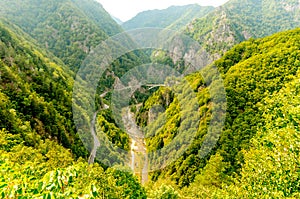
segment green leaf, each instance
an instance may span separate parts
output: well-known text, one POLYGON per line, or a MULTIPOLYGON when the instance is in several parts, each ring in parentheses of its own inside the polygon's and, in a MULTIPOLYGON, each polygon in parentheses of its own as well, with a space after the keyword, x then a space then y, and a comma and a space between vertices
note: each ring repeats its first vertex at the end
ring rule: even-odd
POLYGON ((1 184, 0 187, 0 189, 5 188, 3 187, 7 186, 6 182, 5 184, 1 184))

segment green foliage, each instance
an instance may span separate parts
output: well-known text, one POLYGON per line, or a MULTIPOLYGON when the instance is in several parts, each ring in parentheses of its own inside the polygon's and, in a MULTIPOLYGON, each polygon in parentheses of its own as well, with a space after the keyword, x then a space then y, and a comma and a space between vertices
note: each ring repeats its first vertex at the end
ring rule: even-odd
MULTIPOLYGON (((213 193, 212 189, 220 189, 223 183, 230 183, 232 177, 239 175, 243 170, 243 164, 245 160, 243 151, 248 150, 250 146, 249 141, 257 134, 257 129, 266 126, 266 120, 262 116, 264 112, 261 108, 265 102, 265 98, 281 90, 286 84, 294 79, 298 72, 299 64, 299 48, 300 46, 299 29, 290 31, 276 34, 272 36, 261 39, 247 41, 236 46, 215 63, 224 79, 224 84, 227 96, 227 115, 224 128, 219 140, 213 151, 206 158, 200 158, 198 154, 210 121, 212 104, 210 102, 210 96, 208 88, 203 82, 200 74, 194 74, 187 77, 193 89, 197 94, 201 118, 195 139, 187 151, 176 161, 161 171, 152 173, 152 179, 155 180, 162 178, 170 178, 176 182, 181 187, 191 184, 194 180, 200 184, 198 190, 196 184, 192 185, 193 193, 202 190, 209 196, 213 193), (214 175, 206 170, 212 162, 210 161, 217 161, 221 166, 214 175), (214 178, 215 182, 208 180, 210 177, 214 178)), ((154 126, 148 122, 149 109, 158 104, 164 107, 169 116, 164 122, 159 116, 155 124, 167 126, 157 129, 153 128, 155 133, 154 137, 147 139, 147 144, 148 150, 156 150, 166 146, 169 142, 169 138, 172 139, 184 121, 176 122, 180 108, 176 96, 167 102, 166 93, 164 89, 160 89, 143 104, 137 115, 137 120, 141 126, 154 126)), ((202 72, 210 71, 209 67, 202 72)), ((181 88, 184 94, 185 89, 181 88)))
POLYGON ((42 141, 38 135, 34 135, 38 144, 34 147, 24 146, 24 142, 20 136, 11 134, 4 129, 0 131, 0 151, 1 155, 0 162, 0 198, 56 198, 146 198, 144 190, 133 175, 119 169, 111 168, 106 171, 97 164, 89 165, 82 159, 74 160, 70 151, 59 145, 54 141, 47 140, 42 141))
POLYGON ((222 190, 217 191, 215 195, 218 198, 230 197, 241 198, 299 198, 299 160, 300 162, 299 153, 299 105, 300 101, 299 96, 299 74, 296 79, 274 94, 266 97, 260 108, 263 113, 262 116, 265 121, 265 125, 259 128, 257 134, 251 141, 251 145, 250 150, 244 150, 245 163, 243 165, 240 178, 235 179, 235 183, 229 186, 224 186, 222 190))
MULTIPOLYGON (((48 58, 30 42, 20 42, 25 40, 22 36, 22 31, 18 30, 20 34, 16 35, 3 25, 1 25, 1 65, 0 72, 1 76, 0 83, 0 127, 7 130, 1 132, 0 146, 1 154, 1 197, 6 198, 25 197, 29 198, 33 197, 73 198, 145 198, 145 193, 136 179, 130 174, 121 174, 116 171, 105 171, 99 165, 89 166, 81 160, 76 162, 73 155, 86 157, 87 153, 75 131, 72 121, 71 96, 72 82, 71 74, 67 69, 48 58), (60 142, 64 147, 71 148, 73 153, 58 145, 60 142)), ((107 133, 112 135, 118 145, 128 150, 128 136, 118 129, 111 128, 107 133)))
MULTIPOLYGON (((3 29, 1 36, 1 47, 2 60, 0 72, 3 91, 12 102, 10 109, 16 110, 16 116, 25 121, 29 121, 32 128, 45 138, 56 139, 66 147, 71 148, 76 155, 86 158, 87 154, 75 132, 75 127, 73 123, 71 93, 74 75, 63 63, 48 52, 31 44, 37 42, 29 37, 34 37, 41 46, 54 53, 54 55, 62 59, 65 64, 75 71, 79 68, 88 53, 110 35, 118 33, 122 30, 111 18, 101 5, 93 0, 67 1, 40 1, 32 0, 20 1, 1 1, 0 15, 10 22, 5 21, 16 34, 12 37, 10 31, 3 29), (27 32, 29 36, 16 27, 11 22, 17 25, 27 32)), ((131 52, 114 61, 110 68, 111 74, 108 79, 103 73, 104 78, 99 81, 100 86, 97 90, 99 95, 112 88, 115 78, 120 77, 137 64, 141 64, 147 58, 140 52, 131 52)), ((19 124, 11 124, 14 120, 3 116, 3 123, 0 127, 13 131, 18 131, 12 128, 18 128, 19 124)), ((118 146, 128 149, 128 138, 123 132, 122 139, 125 143, 120 144, 119 136, 109 138, 118 140, 118 146)), ((96 101, 98 109, 101 104, 100 98, 97 94, 96 101)), ((82 96, 81 103, 85 103, 87 99, 82 96)), ((117 136, 121 130, 116 128, 111 131, 117 131, 117 136)), ((85 115, 84 120, 89 121, 89 117, 85 115)))
POLYGON ((3 18, 7 19, 20 27, 32 37, 36 39, 41 46, 51 51, 54 55, 63 60, 65 64, 75 71, 80 67, 82 62, 90 51, 98 45, 109 36, 119 33, 122 30, 103 8, 100 4, 92 0, 69 0, 65 1, 53 0, 48 1, 30 0, 22 0, 6 1, 0 1, 0 14, 3 18))
POLYGON ((167 28, 175 30, 178 30, 186 25, 190 22, 195 18, 199 18, 206 15, 215 8, 209 6, 205 7, 200 6, 196 4, 191 5, 181 6, 172 6, 166 9, 162 10, 155 10, 145 11, 138 14, 138 15, 122 24, 122 27, 127 30, 131 29, 151 27, 154 28, 167 28))
POLYGON ((109 36, 112 36, 121 32, 122 32, 122 28, 112 21, 112 17, 103 7, 99 2, 90 0, 72 0, 72 1, 76 7, 80 9, 88 18, 90 22, 92 22, 97 26, 109 36))
POLYGON ((104 110, 103 112, 102 110, 97 119, 98 120, 97 123, 101 129, 97 129, 103 131, 108 137, 111 143, 118 147, 127 151, 129 151, 129 138, 128 134, 121 129, 117 127, 116 121, 113 119, 111 110, 104 110))
POLYGON ((149 197, 149 198, 158 199, 178 199, 179 197, 177 192, 170 186, 166 185, 162 185, 159 189, 160 190, 153 191, 149 197))
MULTIPOLYGON (((207 125, 210 119, 211 105, 208 100, 210 96, 207 88, 203 87, 203 79, 200 73, 195 73, 185 78, 187 82, 179 84, 171 90, 167 88, 161 88, 145 101, 137 114, 137 121, 139 125, 146 126, 147 138, 146 142, 148 151, 155 151, 169 145, 178 134, 187 132, 187 129, 191 133, 195 133, 195 140, 188 149, 181 157, 160 173, 162 171, 152 173, 152 179, 156 179, 160 175, 176 181, 181 186, 186 185, 193 181, 199 166, 204 164, 206 160, 197 156, 203 141, 202 137, 207 133, 207 125), (199 122, 197 118, 193 118, 189 115, 189 111, 193 111, 195 104, 199 105, 200 115, 202 117, 199 122), (152 122, 149 117, 153 112, 157 112, 159 107, 163 109, 161 113, 159 112, 155 118, 156 120, 152 122), (191 101, 193 91, 198 91, 195 94, 196 99, 195 103, 191 101), (200 123, 190 124, 190 122, 196 120, 200 123), (185 129, 185 125, 195 127, 193 128, 185 129), (199 125, 198 130, 195 126, 199 125)), ((161 160, 153 156, 158 162, 161 160)), ((184 140, 179 140, 179 142, 184 142, 184 140)))
POLYGON ((273 34, 277 32, 292 29, 300 26, 298 17, 299 13, 299 2, 292 0, 279 1, 269 0, 262 1, 260 0, 231 0, 229 2, 203 17, 195 20, 187 26, 185 32, 200 43, 200 44, 206 51, 210 53, 215 60, 217 59, 236 44, 237 44, 250 38, 261 38, 273 34))
MULTIPOLYGON (((174 89, 160 88, 152 93, 143 87, 135 93, 131 105, 144 101, 143 105, 138 109, 133 105, 137 123, 146 129, 152 137, 147 139, 147 150, 151 152, 168 146, 184 127, 192 127, 189 132, 195 133, 194 139, 188 149, 175 161, 164 169, 151 174, 152 179, 157 182, 147 185, 147 193, 150 198, 299 198, 299 119, 299 79, 300 30, 296 29, 257 40, 251 39, 234 47, 215 63, 224 79, 228 103, 227 116, 221 136, 215 148, 203 159, 198 155, 210 125, 213 107, 223 104, 213 104, 210 97, 211 85, 203 81, 201 73, 194 73, 185 78, 189 85, 180 84, 174 89), (193 124, 189 113, 196 101, 201 120, 193 124), (189 89, 195 92, 195 98, 191 101, 189 89)), ((81 157, 87 157, 87 151, 82 145, 72 121, 71 94, 74 75, 64 64, 76 71, 89 52, 105 39, 122 31, 98 3, 91 0, 46 1, 42 0, 9 1, 3 0, 0 4, 0 15, 5 18, 0 27, 0 198, 146 198, 146 192, 134 176, 121 167, 104 169, 98 164, 88 165, 81 157), (29 37, 34 37, 43 49, 35 45, 36 41, 29 37), (11 23, 18 25, 20 29, 11 23)), ((262 37, 277 31, 299 26, 298 20, 294 20, 299 11, 288 12, 288 8, 299 5, 297 1, 264 1, 246 0, 240 1, 232 0, 226 5, 203 18, 194 21, 187 27, 186 32, 200 43, 209 52, 214 54, 214 59, 228 50, 231 46, 250 37, 262 37)), ((142 27, 147 26, 180 28, 195 16, 200 17, 211 11, 210 7, 200 8, 194 5, 185 7, 172 7, 163 11, 153 11, 141 14, 131 21, 142 27), (154 21, 138 21, 148 14, 157 16, 149 18, 154 21)), ((99 83, 96 100, 98 110, 111 97, 108 91, 103 101, 98 95, 110 90, 113 86, 114 80, 121 77, 135 66, 149 60, 142 51, 133 51, 117 59, 105 73, 99 83)), ((117 124, 110 109, 99 111, 96 127, 107 135, 107 139, 116 147, 129 151, 129 137, 117 124)), ((181 72, 185 69, 184 59, 175 62, 162 51, 151 52, 153 62, 169 65, 181 72)), ((214 78, 214 74, 210 69, 214 66, 209 66, 201 72, 214 78)), ((105 151, 113 159, 119 159, 118 154, 105 151)), ((82 116, 82 121, 90 122, 88 114, 82 116)), ((87 103, 89 99, 82 96, 80 103, 87 103)), ((157 158, 157 162, 163 162, 162 158, 157 158)), ((178 143, 184 143, 184 137, 178 143)), ((152 161, 156 157, 148 157, 152 161)))
POLYGON ((67 148, 71 148, 76 155, 86 157, 86 151, 82 148, 82 144, 78 141, 72 121, 71 98, 71 86, 73 81, 69 72, 55 62, 44 55, 44 52, 39 52, 31 42, 20 42, 25 39, 20 35, 16 35, 3 25, 0 26, 1 38, 0 45, 4 53, 0 62, 0 75, 1 73, 0 86, 1 105, 0 114, 0 128, 4 128, 12 133, 21 135, 27 146, 35 146, 36 142, 32 133, 36 132, 43 138, 50 138, 62 144, 67 148))
POLYGON ((275 92, 279 91, 286 83, 292 80, 297 73, 299 65, 299 59, 297 55, 299 52, 299 29, 296 30, 280 33, 270 37, 252 42, 239 45, 231 50, 228 55, 236 54, 240 53, 246 57, 241 57, 241 60, 236 64, 225 57, 215 64, 222 70, 229 70, 224 75, 225 79, 224 82, 226 89, 228 104, 227 112, 228 116, 226 120, 224 133, 221 136, 219 144, 221 145, 222 155, 226 161, 230 161, 235 171, 237 170, 242 162, 242 155, 239 150, 247 148, 249 141, 255 134, 258 126, 264 126, 264 119, 260 117, 262 113, 259 108, 261 103, 263 103, 264 98, 275 92), (241 52, 240 49, 246 49, 241 52))
POLYGON ((146 185, 147 193, 147 198, 152 199, 177 199, 181 198, 180 195, 177 190, 178 188, 174 183, 167 180, 162 180, 155 182, 156 183, 151 182, 146 185))
POLYGON ((229 182, 228 176, 224 175, 224 171, 228 166, 228 164, 224 162, 222 157, 221 155, 217 153, 217 154, 213 155, 207 163, 206 165, 200 173, 195 178, 194 182, 191 183, 188 187, 184 187, 181 191, 181 195, 186 196, 193 198, 212 198, 212 195, 217 191, 221 189, 223 184, 229 182))
MULTIPOLYGON (((280 33, 266 38, 244 42, 236 46, 215 63, 222 73, 226 89, 228 106, 225 127, 217 145, 208 158, 201 159, 197 156, 202 139, 206 132, 207 126, 201 122, 196 138, 185 154, 174 163, 161 171, 153 174, 152 179, 168 184, 164 179, 173 179, 181 188, 176 188, 182 198, 299 198, 299 192, 299 128, 299 80, 299 44, 299 29, 280 33)), ((209 117, 209 93, 205 92, 206 88, 196 73, 186 78, 196 86, 192 86, 198 93, 200 107, 199 111, 203 110, 209 117), (208 104, 203 103, 203 96, 207 96, 208 104)), ((166 100, 161 100, 164 93, 160 91, 147 100, 140 110, 144 111, 156 103, 165 104, 166 100)), ((166 124, 173 119, 168 117, 166 124)), ((176 96, 171 104, 175 102, 176 96)), ((165 108, 170 109, 171 105, 165 108)), ((154 136, 159 137, 160 133, 154 136)), ((138 116, 143 115, 139 112, 138 116)))

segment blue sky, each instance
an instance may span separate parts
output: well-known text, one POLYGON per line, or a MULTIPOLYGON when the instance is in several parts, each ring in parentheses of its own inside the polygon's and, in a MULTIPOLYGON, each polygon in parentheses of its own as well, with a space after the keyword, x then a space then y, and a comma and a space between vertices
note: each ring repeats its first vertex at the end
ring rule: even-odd
POLYGON ((211 5, 216 7, 217 6, 221 5, 228 1, 229 0, 96 0, 101 3, 106 10, 112 15, 124 21, 128 20, 133 17, 138 13, 142 11, 156 9, 164 9, 172 5, 184 5, 196 3, 203 6, 211 5))

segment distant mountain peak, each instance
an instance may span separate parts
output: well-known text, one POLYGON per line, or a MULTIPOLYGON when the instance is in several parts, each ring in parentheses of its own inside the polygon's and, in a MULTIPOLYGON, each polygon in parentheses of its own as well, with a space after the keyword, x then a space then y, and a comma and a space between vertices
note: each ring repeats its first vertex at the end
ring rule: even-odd
POLYGON ((169 7, 165 9, 161 9, 149 10, 138 13, 136 16, 122 24, 122 27, 127 30, 130 29, 142 28, 147 27, 164 28, 179 29, 185 26, 195 18, 199 18, 204 16, 210 12, 215 8, 211 6, 201 6, 197 4, 188 4, 190 5, 178 6, 174 5, 169 7))

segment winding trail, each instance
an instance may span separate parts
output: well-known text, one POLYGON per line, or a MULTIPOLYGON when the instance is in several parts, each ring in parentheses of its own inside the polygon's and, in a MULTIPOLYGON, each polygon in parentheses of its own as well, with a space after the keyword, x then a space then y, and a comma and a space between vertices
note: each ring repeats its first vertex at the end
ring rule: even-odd
MULTIPOLYGON (((99 139, 98 139, 95 127, 97 115, 99 111, 104 110, 109 108, 110 107, 106 104, 104 104, 102 108, 94 113, 93 118, 91 122, 91 124, 90 131, 94 141, 93 143, 93 147, 88 160, 88 164, 93 164, 95 159, 97 150, 100 145, 99 139)), ((104 92, 104 93, 99 96, 102 97, 106 97, 104 96, 108 93, 106 92, 104 92)))

